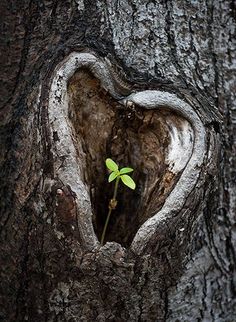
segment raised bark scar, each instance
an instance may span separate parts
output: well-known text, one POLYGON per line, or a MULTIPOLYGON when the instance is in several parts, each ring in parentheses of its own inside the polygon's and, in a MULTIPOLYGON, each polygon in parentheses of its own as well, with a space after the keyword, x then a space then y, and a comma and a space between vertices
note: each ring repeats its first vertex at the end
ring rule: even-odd
MULTIPOLYGON (((193 188, 197 181, 205 155, 206 147, 205 131, 204 126, 199 117, 189 104, 178 98, 176 95, 165 92, 157 91, 146 91, 132 94, 122 101, 125 103, 131 101, 137 105, 142 106, 148 109, 156 109, 166 107, 181 114, 187 120, 188 120, 192 127, 194 132, 194 140, 192 152, 186 164, 184 159, 182 165, 184 170, 174 189, 167 198, 161 210, 143 224, 138 231, 131 245, 132 250, 137 253, 141 253, 145 247, 148 241, 156 231, 158 226, 162 220, 166 220, 171 217, 182 208, 189 193, 193 188)), ((172 156, 172 149, 170 152, 170 156, 172 156)), ((181 164, 176 167, 181 167, 181 164)))
POLYGON ((122 86, 117 86, 117 81, 106 62, 92 53, 79 53, 73 52, 56 68, 52 78, 49 96, 49 118, 52 138, 54 133, 57 133, 57 140, 54 140, 54 145, 53 149, 55 170, 56 175, 64 185, 69 185, 77 197, 76 202, 78 217, 78 225, 83 244, 90 250, 99 244, 92 223, 92 210, 88 187, 82 179, 83 174, 78 165, 78 155, 73 140, 73 130, 70 122, 68 118, 68 97, 67 88, 69 80, 78 69, 83 68, 89 69, 100 81, 103 88, 109 92, 111 96, 125 106, 132 103, 145 109, 161 110, 166 109, 180 115, 186 120, 181 123, 181 131, 177 132, 177 127, 174 122, 169 124, 171 141, 166 158, 170 170, 174 173, 182 173, 177 183, 174 188, 166 199, 160 211, 145 222, 138 230, 132 243, 131 248, 135 253, 140 254, 147 245, 149 240, 153 237, 160 222, 172 217, 176 213, 181 210, 189 193, 194 187, 198 179, 204 159, 206 151, 206 137, 204 126, 199 116, 190 105, 173 94, 166 92, 155 90, 147 90, 127 95, 127 87, 122 93, 122 86), (60 159, 66 156, 62 168, 60 159))

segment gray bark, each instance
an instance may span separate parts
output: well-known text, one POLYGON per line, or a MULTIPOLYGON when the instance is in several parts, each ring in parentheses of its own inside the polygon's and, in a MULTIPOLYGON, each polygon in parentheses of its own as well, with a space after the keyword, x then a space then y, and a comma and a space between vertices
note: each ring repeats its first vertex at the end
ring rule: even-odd
POLYGON ((0 321, 204 321, 233 322, 236 314, 235 281, 235 216, 236 210, 235 165, 235 88, 235 5, 233 1, 218 0, 210 1, 138 1, 41 0, 3 1, 0 6, 2 24, 1 47, 1 101, 0 212, 0 260, 1 274, 0 297, 0 321), (118 196, 118 206, 112 217, 104 246, 99 243, 112 188, 108 183, 104 160, 112 156, 121 166, 128 165, 135 167, 134 177, 137 183, 137 190, 133 192, 122 189, 118 196))

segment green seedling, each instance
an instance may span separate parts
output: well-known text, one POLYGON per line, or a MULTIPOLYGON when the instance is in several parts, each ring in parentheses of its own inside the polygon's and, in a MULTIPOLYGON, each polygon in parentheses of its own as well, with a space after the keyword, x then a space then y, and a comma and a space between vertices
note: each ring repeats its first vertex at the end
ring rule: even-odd
POLYGON ((116 200, 118 188, 120 180, 124 183, 124 185, 128 186, 129 188, 134 190, 136 187, 136 185, 132 178, 128 175, 126 174, 134 171, 131 167, 126 167, 119 169, 118 166, 112 159, 108 158, 105 163, 106 163, 106 167, 110 170, 110 174, 108 180, 109 183, 115 180, 115 183, 113 196, 109 203, 109 209, 108 213, 104 227, 101 239, 101 243, 103 246, 106 231, 109 221, 112 210, 116 208, 117 204, 117 200, 116 200))

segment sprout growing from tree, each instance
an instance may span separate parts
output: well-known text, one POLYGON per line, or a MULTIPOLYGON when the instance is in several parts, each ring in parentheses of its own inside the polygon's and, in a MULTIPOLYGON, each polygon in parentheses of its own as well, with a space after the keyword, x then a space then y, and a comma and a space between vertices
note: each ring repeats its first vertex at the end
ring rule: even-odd
POLYGON ((136 187, 136 185, 132 178, 128 175, 126 174, 134 171, 131 167, 126 167, 119 169, 118 166, 112 159, 108 158, 107 160, 106 158, 106 165, 107 167, 111 172, 109 176, 108 181, 109 183, 115 180, 115 184, 113 196, 109 203, 109 210, 104 227, 101 239, 101 243, 103 246, 106 231, 110 217, 112 211, 116 208, 117 204, 117 200, 116 200, 119 183, 120 179, 125 185, 134 190, 136 187))

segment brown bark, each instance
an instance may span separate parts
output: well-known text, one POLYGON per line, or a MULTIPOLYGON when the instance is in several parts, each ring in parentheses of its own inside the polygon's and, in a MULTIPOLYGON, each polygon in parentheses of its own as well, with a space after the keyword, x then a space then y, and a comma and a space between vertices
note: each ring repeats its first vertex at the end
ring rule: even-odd
POLYGON ((234 2, 219 0, 203 2, 175 1, 93 1, 85 0, 45 1, 24 0, 11 2, 3 0, 0 5, 2 25, 1 46, 1 97, 0 218, 0 258, 1 276, 0 299, 0 321, 209 321, 230 322, 234 320, 235 312, 235 156, 235 11, 234 2), (105 245, 101 247, 99 241, 112 188, 106 182, 105 157, 112 157, 122 165, 132 165, 138 188, 135 192, 121 190, 118 196, 118 207, 111 221, 105 245), (62 66, 67 66, 73 54, 77 55, 78 70, 72 68, 72 75, 60 74, 62 66), (80 57, 86 57, 84 67, 79 63, 80 57), (147 102, 155 94, 155 105, 147 102), (173 154, 175 143, 181 153, 173 154))

